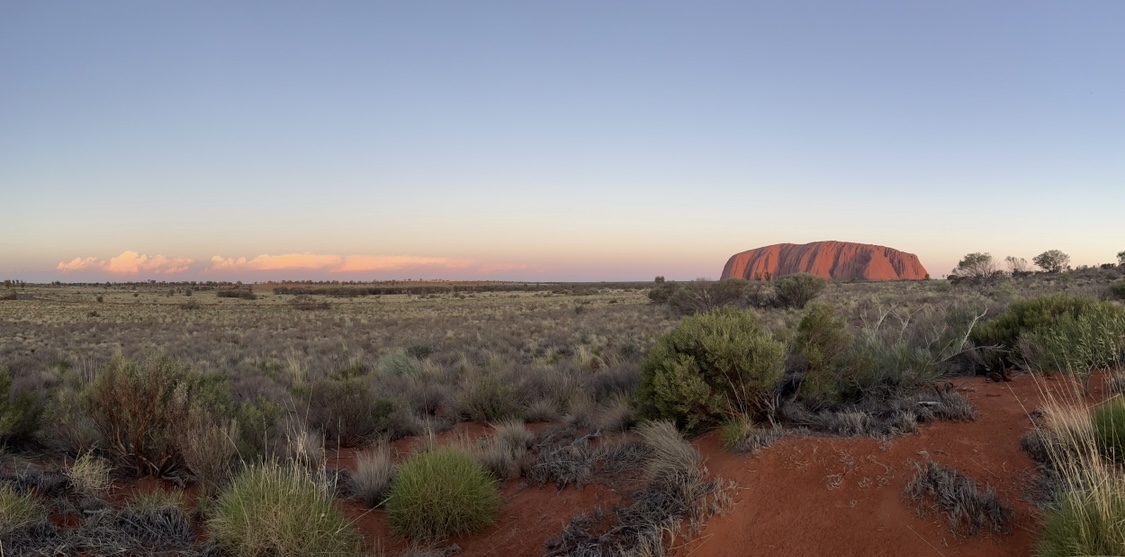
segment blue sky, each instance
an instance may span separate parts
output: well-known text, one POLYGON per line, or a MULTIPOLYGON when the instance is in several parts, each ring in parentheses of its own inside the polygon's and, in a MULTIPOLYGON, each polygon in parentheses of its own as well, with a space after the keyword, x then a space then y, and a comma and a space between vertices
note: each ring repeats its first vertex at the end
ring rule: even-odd
POLYGON ((613 280, 716 277, 732 253, 773 243, 832 239, 881 244, 917 254, 934 277, 947 273, 966 252, 1030 258, 1046 249, 1062 249, 1078 264, 1110 263, 1125 246, 1125 35, 1123 2, 189 2, 69 2, 0 0, 0 223, 0 276, 30 280, 339 278, 486 278, 536 280, 613 280))

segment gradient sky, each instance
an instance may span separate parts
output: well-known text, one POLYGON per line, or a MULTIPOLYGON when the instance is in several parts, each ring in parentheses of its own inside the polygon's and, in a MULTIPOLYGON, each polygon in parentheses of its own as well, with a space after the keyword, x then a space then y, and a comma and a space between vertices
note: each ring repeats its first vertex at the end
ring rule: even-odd
POLYGON ((1047 249, 1062 249, 1076 265, 1112 262, 1125 241, 1125 2, 1038 1, 808 2, 466 2, 100 1, 0 0, 0 277, 28 280, 386 279, 647 280, 658 274, 673 278, 718 277, 729 255, 766 244, 834 239, 886 245, 918 255, 933 277, 943 276, 969 251, 1030 258, 1047 249))

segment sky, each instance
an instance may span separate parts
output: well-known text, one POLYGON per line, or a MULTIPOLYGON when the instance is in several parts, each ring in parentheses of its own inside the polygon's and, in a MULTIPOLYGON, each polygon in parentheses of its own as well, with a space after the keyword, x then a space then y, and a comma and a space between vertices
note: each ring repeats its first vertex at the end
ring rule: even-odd
POLYGON ((644 2, 248 1, 0 0, 0 277, 30 281, 470 279, 576 281, 718 278, 731 254, 772 243, 835 240, 879 244, 916 254, 934 278, 946 275, 967 252, 1031 258, 1048 249, 1061 249, 1078 265, 1113 262, 1125 243, 1125 2, 1012 0, 644 2))

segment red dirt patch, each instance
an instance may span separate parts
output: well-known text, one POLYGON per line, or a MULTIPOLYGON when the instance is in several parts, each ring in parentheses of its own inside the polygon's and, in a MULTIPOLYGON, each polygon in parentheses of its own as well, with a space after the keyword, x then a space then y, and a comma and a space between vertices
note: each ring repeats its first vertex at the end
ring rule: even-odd
MULTIPOLYGON (((929 424, 916 434, 884 443, 874 439, 821 437, 789 438, 750 457, 722 451, 716 432, 694 440, 713 475, 737 482, 732 510, 713 520, 691 541, 678 540, 674 555, 700 557, 831 555, 866 555, 1023 556, 1032 553, 1041 526, 1038 510, 1025 500, 1036 466, 1020 449, 1019 438, 1031 428, 1029 413, 1040 405, 1040 388, 1031 376, 1021 375, 1011 382, 997 383, 981 378, 961 378, 955 383, 977 406, 980 414, 974 422, 929 424), (921 517, 903 495, 905 486, 916 473, 914 465, 928 459, 961 471, 982 485, 992 485, 1013 512, 1012 533, 998 538, 983 534, 967 539, 955 536, 942 513, 921 517)), ((458 537, 438 546, 459 545, 464 556, 537 555, 545 554, 545 541, 560 534, 571 518, 600 506, 607 510, 620 500, 616 492, 601 484, 558 491, 553 486, 533 487, 514 479, 502 487, 503 506, 496 526, 478 534, 458 537)), ((412 547, 391 535, 382 510, 368 511, 349 501, 341 504, 366 539, 393 555, 412 547)), ((466 423, 438 437, 439 444, 463 436, 474 439, 489 433, 488 427, 466 423)), ((393 445, 403 455, 418 449, 423 441, 407 439, 393 445)), ((343 452, 329 462, 354 467, 354 456, 343 452)), ((1061 388, 1063 379, 1040 379, 1043 388, 1061 388)), ((1096 386, 1093 399, 1105 397, 1096 386)))
MULTIPOLYGON (((926 425, 918 434, 884 443, 871 439, 790 438, 747 458, 722 451, 714 432, 695 442, 707 458, 711 473, 739 483, 732 511, 708 524, 697 538, 680 546, 675 555, 696 557, 820 555, 871 555, 1024 556, 1032 553, 1040 528, 1040 515, 1025 499, 1031 478, 1036 474, 1034 463, 1020 450, 1019 438, 1032 427, 1029 413, 1039 406, 1040 392, 1033 378, 1023 375, 1008 383, 993 383, 978 377, 956 381, 980 412, 975 422, 926 425), (963 472, 981 484, 995 486, 1002 501, 1013 509, 1012 533, 996 539, 982 534, 970 539, 956 537, 942 513, 921 518, 902 496, 906 485, 916 473, 913 463, 928 459, 963 472)), ((1058 387, 1061 380, 1042 380, 1044 387, 1058 387)), ((1102 393, 1095 391, 1091 396, 1100 400, 1102 393)))

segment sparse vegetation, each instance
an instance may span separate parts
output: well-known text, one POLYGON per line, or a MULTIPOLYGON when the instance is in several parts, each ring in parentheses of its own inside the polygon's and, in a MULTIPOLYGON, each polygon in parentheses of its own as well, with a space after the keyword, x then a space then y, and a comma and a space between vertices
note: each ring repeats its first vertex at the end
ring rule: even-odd
MULTIPOLYGON (((5 440, 30 454, 0 465, 8 486, 81 522, 77 528, 35 525, 4 546, 12 552, 144 552, 141 536, 163 536, 159 552, 188 556, 210 550, 195 545, 193 518, 214 516, 221 500, 247 471, 279 458, 288 474, 300 475, 329 498, 352 498, 384 514, 397 471, 385 440, 431 431, 438 434, 462 420, 494 424, 494 430, 481 439, 454 441, 493 484, 519 477, 548 489, 613 487, 622 498, 573 521, 555 547, 663 547, 654 524, 690 526, 722 504, 716 485, 654 481, 647 471, 657 452, 652 443, 618 433, 663 417, 694 433, 719 425, 725 449, 748 454, 788 437, 836 435, 873 437, 888 444, 937 420, 972 420, 977 412, 959 375, 986 361, 993 345, 1017 365, 1078 375, 1121 366, 1116 302, 1101 302, 1119 270, 1081 269, 1058 275, 1037 272, 978 289, 958 289, 941 280, 913 283, 830 283, 801 311, 780 307, 775 281, 732 282, 744 291, 724 308, 681 318, 663 305, 648 303, 653 283, 627 288, 600 285, 545 287, 510 292, 445 290, 415 294, 340 296, 327 311, 294 312, 294 296, 260 290, 253 304, 219 295, 227 286, 195 285, 191 312, 180 311, 179 288, 162 285, 28 287, 19 304, 0 304, 0 368, 7 370, 8 407, 0 406, 0 416, 16 416, 21 394, 40 417, 5 440), (126 509, 107 510, 100 496, 112 466, 115 482, 129 482, 121 472, 148 474, 202 487, 201 510, 185 515, 187 495, 168 484, 180 510, 135 498, 126 509), (123 458, 101 408, 110 407, 122 424, 154 407, 176 423, 136 419, 149 429, 144 458, 123 458), (1082 309, 1006 321, 1052 292, 1067 292, 1063 306, 1082 309), (74 464, 59 471, 16 472, 23 458, 38 459, 39 450, 74 464), (355 468, 332 471, 336 447, 362 446, 355 468), (1016 331, 1011 340, 989 344, 971 330, 1016 331), (683 494, 703 493, 702 502, 682 515, 683 494), (85 473, 94 456, 106 457, 96 474, 85 473), (528 431, 521 421, 555 422, 528 431)), ((1020 442, 1041 461, 1056 462, 1063 443, 1046 428, 1020 442)), ((1112 508, 1112 497, 1085 487, 1060 489, 1046 512, 1054 513, 1068 496, 1085 502, 1093 492, 1112 508)), ((664 281, 655 287, 712 288, 718 283, 664 281)), ((301 301, 321 305, 323 294, 301 293, 301 301)), ((1088 518, 1100 506, 1073 504, 1088 518)), ((1087 411, 1088 437, 1094 439, 1093 413, 1087 411)), ((1107 373, 1106 389, 1123 383, 1107 373)), ((1070 485, 1057 469, 1051 482, 1070 485)), ((208 521, 204 536, 218 541, 208 521)), ((1095 449, 1101 460, 1116 450, 1095 449)))

